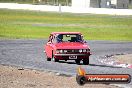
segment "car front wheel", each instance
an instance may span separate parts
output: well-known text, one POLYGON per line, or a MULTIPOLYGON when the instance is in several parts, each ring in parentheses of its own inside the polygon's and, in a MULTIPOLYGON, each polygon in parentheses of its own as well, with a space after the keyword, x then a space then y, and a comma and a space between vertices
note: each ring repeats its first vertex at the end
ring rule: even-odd
POLYGON ((80 64, 80 60, 78 59, 74 61, 77 63, 75 64, 80 64))
POLYGON ((84 65, 88 65, 89 63, 89 59, 83 59, 83 63, 84 65))
POLYGON ((52 61, 50 60, 52 59, 47 57, 47 61, 52 61))
POLYGON ((55 62, 59 62, 59 59, 53 58, 51 59, 55 62))

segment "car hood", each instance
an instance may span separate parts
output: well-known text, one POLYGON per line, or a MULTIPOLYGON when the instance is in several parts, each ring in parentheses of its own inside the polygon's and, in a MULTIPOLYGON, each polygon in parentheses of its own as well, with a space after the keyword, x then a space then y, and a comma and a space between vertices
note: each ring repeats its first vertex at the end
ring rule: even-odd
POLYGON ((90 47, 88 45, 83 43, 77 42, 63 42, 55 44, 56 48, 59 49, 88 49, 90 47))

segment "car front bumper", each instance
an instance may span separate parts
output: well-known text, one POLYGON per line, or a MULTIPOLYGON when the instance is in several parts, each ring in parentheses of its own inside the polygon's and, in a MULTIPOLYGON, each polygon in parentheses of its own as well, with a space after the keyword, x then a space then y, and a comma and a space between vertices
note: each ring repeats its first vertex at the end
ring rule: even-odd
POLYGON ((55 54, 55 56, 90 56, 92 54, 55 54))
POLYGON ((89 59, 90 54, 56 54, 55 53, 54 58, 61 60, 70 60, 83 59, 89 59), (75 58, 69 58, 71 57, 77 57, 75 58))

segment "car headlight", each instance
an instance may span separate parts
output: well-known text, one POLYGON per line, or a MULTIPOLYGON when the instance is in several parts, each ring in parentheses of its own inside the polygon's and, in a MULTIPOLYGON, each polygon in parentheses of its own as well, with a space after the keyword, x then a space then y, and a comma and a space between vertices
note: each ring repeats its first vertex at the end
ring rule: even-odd
POLYGON ((79 51, 81 54, 82 50, 82 49, 80 49, 79 51))
POLYGON ((60 53, 60 50, 56 50, 56 53, 60 53))
POLYGON ((79 51, 80 53, 82 52, 86 53, 84 52, 90 52, 90 49, 80 49, 79 51))
POLYGON ((56 53, 63 53, 63 50, 56 50, 56 53))
POLYGON ((63 50, 60 50, 60 53, 63 53, 63 50))
POLYGON ((87 52, 90 52, 90 49, 87 49, 87 52))
POLYGON ((83 52, 87 52, 87 49, 83 49, 83 52))
POLYGON ((67 50, 64 50, 64 53, 67 53, 67 50))

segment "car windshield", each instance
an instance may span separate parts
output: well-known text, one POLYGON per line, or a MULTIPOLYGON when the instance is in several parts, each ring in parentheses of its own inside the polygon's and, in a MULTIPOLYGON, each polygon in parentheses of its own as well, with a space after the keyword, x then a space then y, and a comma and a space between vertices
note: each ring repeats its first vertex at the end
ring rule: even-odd
POLYGON ((78 34, 58 34, 56 38, 58 43, 61 42, 82 42, 82 36, 78 34))

